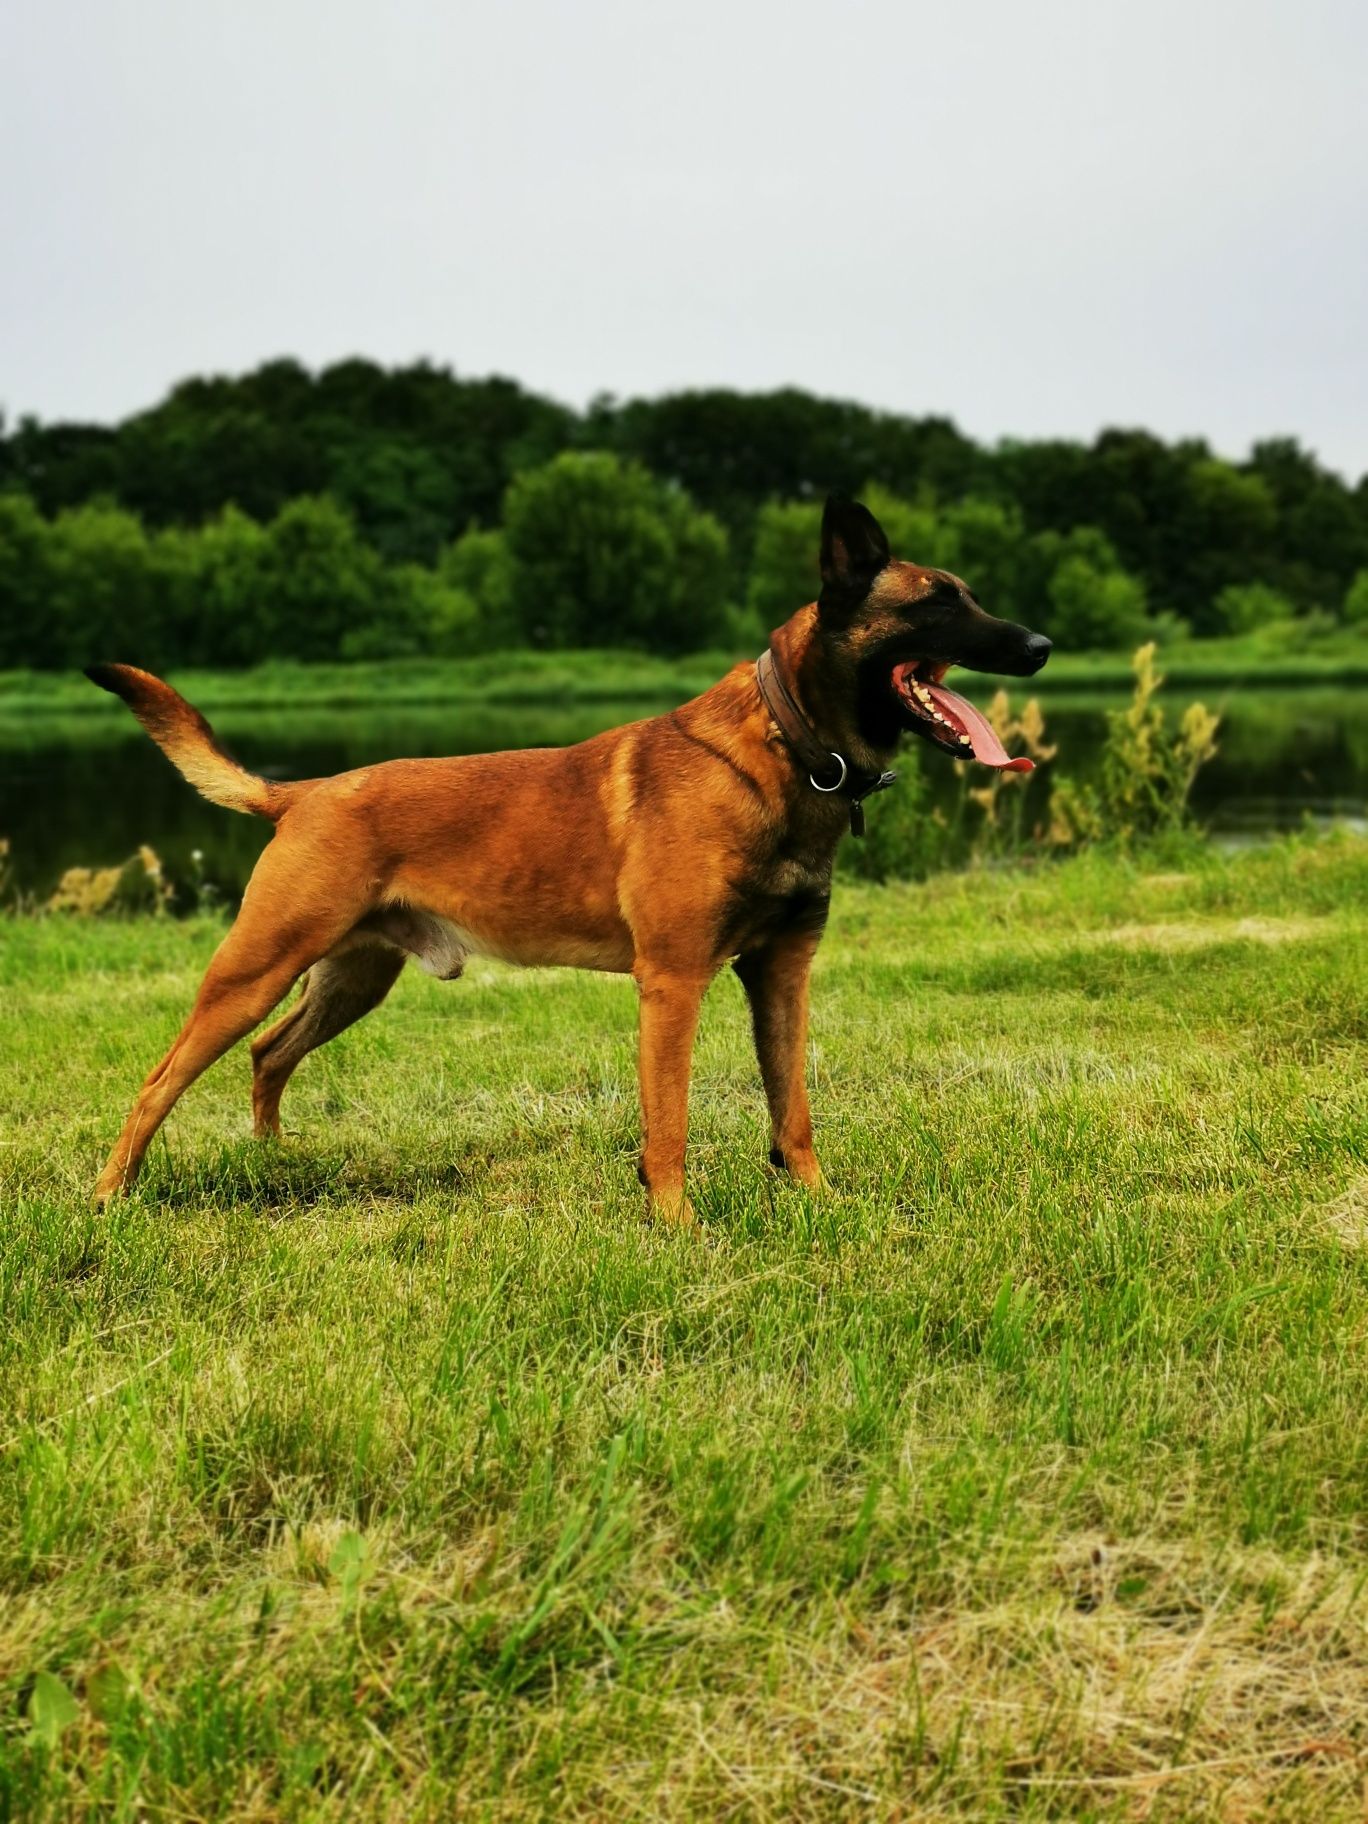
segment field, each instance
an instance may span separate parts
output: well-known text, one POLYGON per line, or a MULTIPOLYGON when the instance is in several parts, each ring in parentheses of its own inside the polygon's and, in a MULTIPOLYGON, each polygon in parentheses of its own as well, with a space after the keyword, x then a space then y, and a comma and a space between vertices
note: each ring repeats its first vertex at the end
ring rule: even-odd
POLYGON ((1348 836, 1224 855, 1198 847, 1143 866, 1094 855, 1052 868, 940 878, 923 887, 842 887, 816 981, 811 1077, 830 1194, 816 1200, 772 1178, 738 984, 714 986, 698 1050, 691 1163, 701 1234, 643 1225, 635 1169, 634 997, 621 980, 480 966, 452 987, 407 974, 382 1012, 305 1064, 287 1098, 284 1146, 246 1142, 247 1058, 239 1048, 181 1103, 134 1199, 100 1219, 84 1199, 134 1088, 177 1026, 220 925, 15 919, 0 927, 0 1818, 135 1818, 1361 1818, 1368 1759, 1368 975, 1368 843, 1348 836))

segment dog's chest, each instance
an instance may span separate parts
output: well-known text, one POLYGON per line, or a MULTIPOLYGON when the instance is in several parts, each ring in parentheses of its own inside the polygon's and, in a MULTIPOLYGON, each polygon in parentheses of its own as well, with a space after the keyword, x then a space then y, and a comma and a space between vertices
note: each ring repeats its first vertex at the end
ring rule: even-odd
POLYGON ((778 856, 753 871, 736 886, 724 920, 723 945, 734 953, 760 948, 782 935, 803 932, 819 933, 824 926, 829 908, 831 871, 830 863, 818 864, 804 857, 778 856))

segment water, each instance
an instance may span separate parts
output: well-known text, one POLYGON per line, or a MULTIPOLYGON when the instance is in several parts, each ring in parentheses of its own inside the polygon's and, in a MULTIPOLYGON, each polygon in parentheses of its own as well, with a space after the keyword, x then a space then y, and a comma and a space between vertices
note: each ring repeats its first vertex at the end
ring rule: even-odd
MULTIPOLYGON (((270 832, 267 824, 210 806, 179 778, 125 711, 103 704, 82 715, 0 714, 0 837, 9 837, 11 873, 24 891, 46 895, 67 866, 119 863, 147 842, 179 879, 192 873, 200 850, 202 873, 231 893, 240 889, 270 832)), ((1200 774, 1194 800, 1201 818, 1228 840, 1245 840, 1313 819, 1368 818, 1368 724, 1361 690, 1349 687, 1273 690, 1233 687, 1194 693, 1223 714, 1219 756, 1200 774)), ((404 755, 428 756, 577 741, 610 726, 670 707, 632 702, 519 709, 462 704, 373 710, 223 711, 213 721, 225 743, 247 766, 272 778, 310 777, 404 755)), ((1096 768, 1108 709, 1124 702, 1122 694, 1043 692, 1039 693, 1058 760, 1033 776, 1030 789, 1042 810, 1054 770, 1085 776, 1096 768)), ((957 765, 925 749, 922 762, 932 783, 949 798, 957 787, 957 765)), ((1177 691, 1164 693, 1171 715, 1190 698, 1177 691)), ((975 693, 985 705, 992 691, 975 693)))

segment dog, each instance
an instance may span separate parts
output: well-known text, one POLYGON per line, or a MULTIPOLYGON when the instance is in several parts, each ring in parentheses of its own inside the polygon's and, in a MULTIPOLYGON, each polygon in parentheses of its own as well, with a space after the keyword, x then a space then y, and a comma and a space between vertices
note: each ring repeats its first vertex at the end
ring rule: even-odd
POLYGON ((212 802, 276 824, 176 1041, 145 1081, 95 1187, 99 1206, 133 1183, 151 1139, 184 1090, 229 1047, 252 1031, 303 977, 302 994, 252 1045, 254 1131, 279 1136, 281 1094, 300 1060, 381 1004, 408 958, 441 980, 457 979, 470 955, 632 974, 639 992, 640 1177, 655 1215, 691 1223, 684 1173, 690 1061, 703 995, 713 977, 730 962, 747 995, 772 1132, 771 1163, 814 1190, 824 1183, 814 1146, 804 1069, 810 967, 827 919, 834 857, 845 827, 861 828, 864 798, 893 781, 887 765, 905 732, 956 758, 1018 769, 983 716, 942 682, 951 665, 1021 677, 1036 674, 1052 649, 1047 637, 986 614, 957 576, 892 558, 883 528, 861 503, 833 494, 821 525, 819 596, 777 629, 759 662, 738 664, 707 692, 667 714, 618 727, 574 746, 452 758, 395 760, 320 779, 275 784, 248 773, 220 746, 205 718, 164 682, 130 665, 95 665, 86 675, 121 698, 186 779, 212 802))

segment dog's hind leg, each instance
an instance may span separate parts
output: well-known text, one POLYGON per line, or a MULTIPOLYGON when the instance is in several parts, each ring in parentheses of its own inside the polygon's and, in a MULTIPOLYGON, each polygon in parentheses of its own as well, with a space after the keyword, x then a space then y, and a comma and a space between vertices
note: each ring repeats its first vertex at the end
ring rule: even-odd
POLYGON ((771 1118, 772 1134, 771 1162, 811 1189, 819 1188, 825 1182, 815 1153, 805 1076, 809 972, 818 937, 808 931, 776 938, 765 949, 740 957, 733 966, 745 989, 750 1004, 755 1042, 771 1118))
POLYGON ((280 1135, 279 1109, 283 1092, 293 1071, 309 1052, 323 1045, 382 1003, 406 961, 405 954, 389 945, 361 942, 323 956, 307 973, 299 999, 283 1017, 253 1041, 251 1048, 253 1064, 252 1100, 256 1136, 280 1135))
POLYGON ((301 860, 271 845, 264 853, 245 894, 239 916, 210 962, 192 1011, 168 1053, 146 1079, 95 1187, 95 1202, 101 1206, 133 1182, 153 1137, 183 1091, 234 1043, 253 1029, 284 997, 301 973, 336 945, 368 909, 363 899, 350 904, 346 893, 311 872, 308 855, 301 860))

